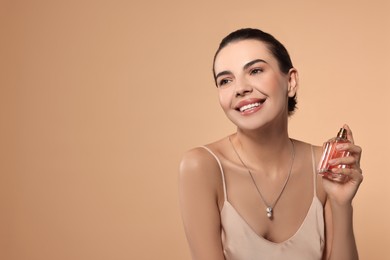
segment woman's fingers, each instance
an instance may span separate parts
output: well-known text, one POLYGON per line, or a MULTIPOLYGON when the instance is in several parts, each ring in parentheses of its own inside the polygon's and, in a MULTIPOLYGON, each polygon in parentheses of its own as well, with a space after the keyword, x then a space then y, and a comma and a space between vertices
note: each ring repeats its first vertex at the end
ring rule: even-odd
POLYGON ((336 149, 341 150, 347 151, 353 154, 361 154, 362 150, 361 147, 356 145, 352 143, 341 143, 336 145, 336 149))
POLYGON ((336 149, 337 149, 341 151, 346 151, 350 153, 350 156, 338 158, 336 158, 342 160, 335 163, 341 163, 350 164, 347 162, 342 161, 346 158, 349 159, 349 157, 354 157, 356 160, 356 164, 359 165, 362 151, 362 148, 359 146, 355 145, 352 143, 344 143, 336 145, 336 149))
POLYGON ((362 174, 362 170, 359 168, 351 168, 343 167, 345 168, 341 167, 339 168, 335 167, 337 168, 332 168, 332 172, 335 173, 349 175, 358 174, 356 173, 361 174, 362 174))
POLYGON ((348 157, 342 157, 329 160, 329 162, 328 163, 333 166, 340 165, 357 165, 357 161, 355 157, 351 156, 346 156, 348 157))
POLYGON ((350 179, 348 180, 352 180, 357 181, 355 182, 359 184, 363 181, 363 177, 362 170, 359 168, 333 168, 332 171, 333 173, 338 174, 344 175, 348 177, 350 179))

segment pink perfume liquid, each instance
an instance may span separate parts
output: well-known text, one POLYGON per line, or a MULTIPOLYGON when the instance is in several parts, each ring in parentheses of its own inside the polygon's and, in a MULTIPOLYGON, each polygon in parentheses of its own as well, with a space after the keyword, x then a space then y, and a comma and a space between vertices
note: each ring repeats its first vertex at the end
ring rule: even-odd
POLYGON ((348 168, 348 165, 329 165, 329 160, 336 158, 344 157, 349 156, 349 152, 337 150, 336 147, 339 144, 343 143, 347 143, 351 142, 347 138, 346 134, 346 129, 341 128, 337 136, 325 143, 322 156, 319 164, 318 173, 323 176, 331 180, 341 182, 345 182, 347 179, 345 175, 331 172, 333 168, 348 168))

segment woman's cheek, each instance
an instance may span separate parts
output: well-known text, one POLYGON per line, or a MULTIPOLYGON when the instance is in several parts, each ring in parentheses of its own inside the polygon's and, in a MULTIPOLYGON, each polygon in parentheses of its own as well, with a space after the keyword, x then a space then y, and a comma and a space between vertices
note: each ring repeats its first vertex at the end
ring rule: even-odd
POLYGON ((229 91, 224 90, 220 90, 219 95, 219 100, 221 107, 225 110, 229 109, 231 104, 231 94, 227 92, 229 91))

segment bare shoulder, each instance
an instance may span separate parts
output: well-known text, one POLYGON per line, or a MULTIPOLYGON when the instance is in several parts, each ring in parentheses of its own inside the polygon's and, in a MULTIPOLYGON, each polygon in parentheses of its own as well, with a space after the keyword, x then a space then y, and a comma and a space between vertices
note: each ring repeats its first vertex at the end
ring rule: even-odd
POLYGON ((318 162, 322 154, 322 146, 315 145, 311 145, 313 146, 314 153, 316 160, 316 162, 318 162))
POLYGON ((316 174, 317 178, 316 177, 317 196, 323 205, 325 204, 326 198, 326 194, 322 186, 322 177, 318 175, 316 173, 318 165, 322 155, 322 146, 320 146, 305 142, 304 141, 294 140, 294 142, 296 145, 297 149, 301 149, 299 150, 302 151, 302 155, 304 156, 303 160, 307 162, 309 161, 314 164, 314 174, 316 174), (314 157, 314 161, 312 161, 312 156, 314 157))
MULTIPOLYGON (((304 143, 311 147, 314 157, 314 161, 315 171, 317 171, 317 167, 321 158, 323 150, 322 146, 312 144, 304 143)), ((318 175, 317 176, 317 196, 323 205, 325 205, 326 198, 326 194, 323 188, 322 183, 322 177, 318 175)))
POLYGON ((206 171, 209 171, 214 168, 218 167, 218 163, 214 157, 206 148, 202 147, 197 147, 189 150, 184 153, 180 163, 180 174, 196 174, 200 175, 205 174, 206 171))
POLYGON ((322 147, 317 145, 312 144, 304 141, 293 139, 294 143, 298 148, 304 149, 309 151, 309 150, 313 149, 314 156, 315 156, 316 161, 317 163, 321 155, 322 151, 322 147))
POLYGON ((180 172, 193 171, 197 172, 199 170, 209 170, 215 168, 219 169, 218 158, 223 157, 223 153, 221 153, 222 148, 224 144, 226 138, 214 142, 206 145, 202 147, 196 147, 189 150, 184 153, 180 165, 180 172))
POLYGON ((203 147, 199 147, 193 148, 185 152, 182 157, 180 164, 179 172, 180 176, 180 180, 197 181, 203 182, 207 187, 211 185, 215 188, 220 186, 221 176, 221 170, 219 164, 219 158, 224 155, 220 153, 221 147, 221 141, 216 141, 218 142, 210 143, 203 147))
POLYGON ((218 205, 217 210, 221 210, 223 205, 223 200, 224 196, 223 189, 222 172, 219 163, 220 154, 218 150, 218 144, 213 143, 203 147, 197 147, 189 150, 184 153, 180 164, 179 173, 179 192, 182 203, 181 202, 182 207, 186 207, 186 205, 191 205, 193 206, 200 201, 202 201, 200 208, 206 207, 210 209, 218 205))
POLYGON ((194 259, 224 259, 223 254, 221 238, 221 231, 220 212, 223 207, 223 189, 219 165, 216 159, 210 151, 215 153, 214 149, 207 145, 208 150, 203 147, 197 147, 189 150, 184 153, 180 164, 179 183, 179 200, 183 223, 187 237, 194 259))
POLYGON ((322 149, 320 146, 314 145, 310 143, 298 140, 293 139, 293 142, 295 146, 297 153, 297 157, 296 157, 298 164, 305 165, 312 165, 316 167, 320 159, 322 151, 322 149))

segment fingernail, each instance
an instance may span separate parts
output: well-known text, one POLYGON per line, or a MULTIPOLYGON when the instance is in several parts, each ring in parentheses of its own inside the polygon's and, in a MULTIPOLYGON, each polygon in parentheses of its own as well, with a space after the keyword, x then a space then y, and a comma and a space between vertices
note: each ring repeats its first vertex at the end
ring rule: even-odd
POLYGON ((340 149, 339 150, 344 148, 346 146, 343 144, 338 144, 337 146, 336 144, 336 149, 340 149))

